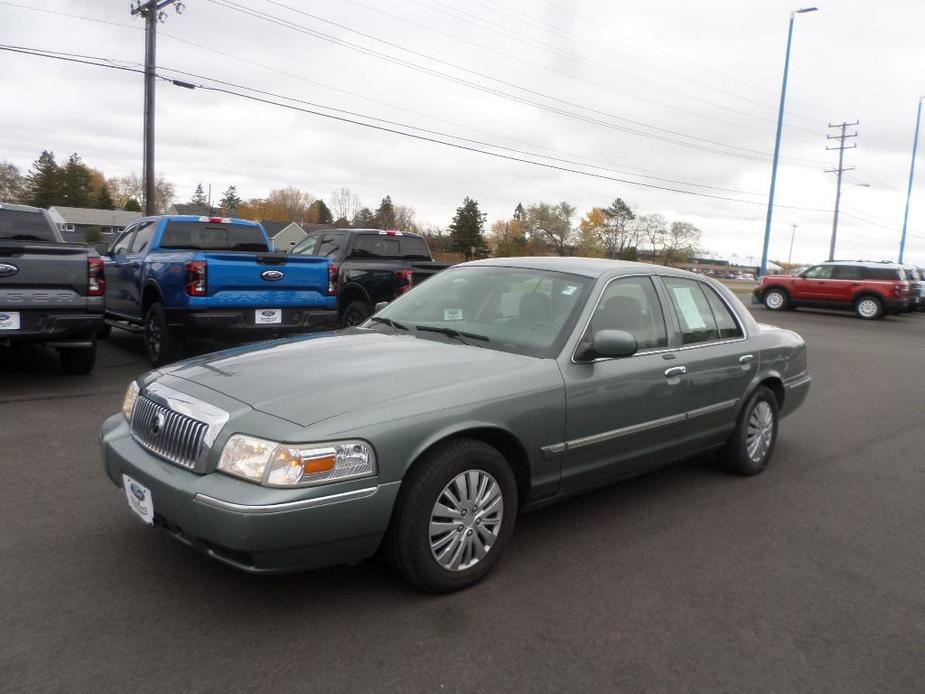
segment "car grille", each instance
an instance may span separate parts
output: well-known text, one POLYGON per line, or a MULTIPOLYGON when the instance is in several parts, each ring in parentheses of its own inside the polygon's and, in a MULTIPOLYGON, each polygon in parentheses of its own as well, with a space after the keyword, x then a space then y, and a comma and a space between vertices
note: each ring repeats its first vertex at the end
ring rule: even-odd
POLYGON ((149 399, 143 395, 139 395, 134 406, 131 425, 133 439, 150 452, 171 462, 189 469, 195 469, 209 425, 196 419, 174 411, 149 399))

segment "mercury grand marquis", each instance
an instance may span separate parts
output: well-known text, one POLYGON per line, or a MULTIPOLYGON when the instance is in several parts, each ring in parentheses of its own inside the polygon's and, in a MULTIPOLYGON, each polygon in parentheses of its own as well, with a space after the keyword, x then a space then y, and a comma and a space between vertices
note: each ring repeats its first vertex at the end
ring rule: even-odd
POLYGON ((159 368, 129 383, 121 412, 106 420, 101 433, 105 470, 140 519, 226 564, 253 573, 285 572, 358 561, 382 550, 400 574, 416 587, 435 592, 459 589, 483 578, 501 558, 520 512, 710 450, 728 472, 740 475, 759 474, 771 460, 782 419, 802 404, 811 384, 804 341, 795 332, 757 323, 733 293, 716 282, 684 271, 635 263, 581 258, 500 258, 462 264, 442 272, 380 310, 362 325, 345 330, 249 345, 159 368))

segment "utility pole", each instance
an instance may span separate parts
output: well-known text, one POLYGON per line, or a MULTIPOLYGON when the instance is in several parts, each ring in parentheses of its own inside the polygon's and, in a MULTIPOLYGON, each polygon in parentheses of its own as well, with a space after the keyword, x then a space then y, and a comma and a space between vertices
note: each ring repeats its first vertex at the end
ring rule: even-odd
POLYGON ((824 171, 828 173, 837 173, 837 180, 836 195, 829 255, 828 261, 834 260, 841 191, 842 177, 843 172, 853 170, 854 167, 845 168, 843 164, 844 150, 856 148, 856 143, 845 145, 845 139, 857 137, 858 133, 846 133, 847 128, 859 125, 859 120, 852 123, 843 122, 839 124, 829 124, 828 128, 840 128, 840 135, 827 135, 827 140, 839 140, 839 145, 831 147, 827 146, 827 151, 839 151, 838 168, 824 171))
POLYGON ((162 9, 173 4, 178 15, 183 13, 184 5, 178 0, 149 0, 145 2, 134 0, 131 6, 131 16, 144 18, 146 42, 145 47, 144 127, 143 146, 143 170, 145 215, 149 216, 156 213, 155 173, 154 168, 155 140, 156 30, 158 22, 166 21, 166 14, 162 9))
POLYGON ((792 226, 792 232, 789 252, 788 257, 788 265, 792 265, 792 254, 793 248, 796 229, 798 228, 798 224, 794 223, 790 226, 792 226))
POLYGON ((898 261, 901 265, 903 263, 904 251, 907 233, 908 217, 914 178, 917 149, 922 110, 922 103, 925 98, 925 96, 919 97, 916 122, 915 126, 911 161, 903 223, 900 245, 898 261))

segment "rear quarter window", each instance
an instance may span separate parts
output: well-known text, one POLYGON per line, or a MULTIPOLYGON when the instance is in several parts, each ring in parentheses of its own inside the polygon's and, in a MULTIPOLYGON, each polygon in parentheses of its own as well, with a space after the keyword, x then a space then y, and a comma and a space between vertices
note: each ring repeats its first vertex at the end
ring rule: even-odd
POLYGON ((863 267, 864 278, 869 280, 890 281, 896 281, 900 280, 899 270, 895 268, 886 268, 863 267))

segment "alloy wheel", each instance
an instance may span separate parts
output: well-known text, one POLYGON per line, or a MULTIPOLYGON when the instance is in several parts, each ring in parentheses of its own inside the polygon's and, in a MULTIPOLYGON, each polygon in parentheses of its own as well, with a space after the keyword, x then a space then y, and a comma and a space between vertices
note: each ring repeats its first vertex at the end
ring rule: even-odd
POLYGON ((432 555, 443 568, 452 571, 462 571, 472 567, 482 560, 495 544, 501 527, 504 508, 502 489, 493 476, 483 470, 467 470, 457 476, 446 485, 438 497, 431 514, 429 532, 432 555))
POLYGON ((775 292, 771 291, 766 297, 766 304, 768 308, 775 310, 780 308, 783 306, 784 300, 783 295, 779 292, 775 292))
POLYGON ((879 308, 877 302, 872 299, 862 299, 858 305, 858 313, 865 318, 873 318, 877 313, 879 308))
POLYGON ((771 446, 775 424, 773 411, 769 403, 762 400, 755 405, 749 417, 746 435, 746 453, 753 462, 760 462, 767 454, 771 446))

